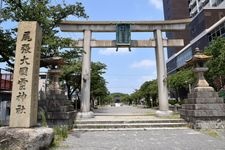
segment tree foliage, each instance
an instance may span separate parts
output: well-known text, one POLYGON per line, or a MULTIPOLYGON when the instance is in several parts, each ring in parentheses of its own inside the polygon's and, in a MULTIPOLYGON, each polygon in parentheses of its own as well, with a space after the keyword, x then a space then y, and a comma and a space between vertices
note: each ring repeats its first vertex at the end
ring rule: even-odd
POLYGON ((81 60, 80 62, 81 53, 78 53, 78 50, 73 49, 69 51, 67 51, 67 50, 61 53, 61 56, 64 58, 65 64, 62 69, 62 73, 61 77, 65 82, 66 87, 68 95, 68 99, 70 99, 71 101, 72 96, 76 90, 79 90, 80 92, 81 80, 81 60))
POLYGON ((141 100, 144 100, 146 105, 149 107, 156 106, 157 106, 157 102, 158 92, 157 80, 151 80, 153 81, 148 81, 144 82, 141 86, 140 89, 137 90, 130 95, 129 100, 131 100, 133 104, 139 104, 141 100))
POLYGON ((112 98, 112 102, 115 103, 115 99, 118 98, 119 98, 121 102, 125 104, 129 104, 129 98, 130 98, 129 94, 119 93, 111 93, 110 95, 112 98))
POLYGON ((147 106, 149 107, 156 106, 157 104, 156 99, 157 101, 158 91, 157 80, 153 80, 151 81, 147 81, 143 84, 141 86, 139 90, 141 97, 143 97, 145 100, 147 106))
POLYGON ((177 100, 179 98, 177 97, 184 98, 185 98, 187 94, 188 93, 184 91, 188 91, 189 85, 189 84, 193 85, 195 82, 195 76, 191 68, 185 68, 187 69, 183 69, 179 71, 174 74, 169 75, 168 78, 168 84, 170 88, 170 90, 175 92, 175 96, 177 100), (182 94, 181 94, 179 93, 184 93, 182 94), (185 94, 186 95, 182 95, 184 94, 185 94))
POLYGON ((98 99, 104 100, 104 99, 109 93, 109 92, 106 86, 106 81, 102 75, 104 74, 106 69, 107 69, 105 64, 98 62, 94 62, 96 63, 92 63, 91 68, 92 68, 91 79, 91 98, 94 102, 95 99, 100 100, 98 99))
POLYGON ((189 84, 193 84, 195 80, 194 75, 194 74, 191 68, 187 68, 189 69, 184 69, 179 71, 174 74, 171 74, 168 78, 168 83, 170 87, 175 89, 184 88, 188 87, 189 84))
MULTIPOLYGON (((42 1, 36 0, 3 0, 4 4, 4 7, 1 12, 2 19, 0 21, 1 23, 5 22, 12 23, 17 23, 20 21, 37 21, 41 26, 43 31, 42 48, 42 57, 57 55, 59 50, 66 47, 73 45, 71 40, 67 38, 63 38, 58 35, 59 30, 57 28, 62 20, 70 16, 87 18, 84 8, 81 3, 76 3, 73 5, 62 4, 54 5, 50 4, 51 0, 40 0, 42 1)), ((5 31, 0 32, 1 42, 7 43, 0 46, 0 55, 1 61, 5 61, 11 66, 13 65, 13 61, 15 50, 15 45, 17 30, 17 26, 16 28, 12 28, 5 31)))
MULTIPOLYGON (((66 86, 68 95, 68 99, 71 99, 73 94, 77 91, 76 90, 80 91, 81 83, 82 64, 81 59, 81 54, 83 53, 78 53, 78 50, 71 50, 69 51, 65 51, 61 53, 61 55, 66 63, 63 67, 62 70, 63 70, 62 73, 61 79, 65 81, 66 86)), ((104 74, 106 69, 107 69, 105 64, 99 62, 95 62, 91 64, 91 98, 92 102, 97 98, 104 99, 108 94, 109 93, 107 88, 105 79, 103 78, 103 74, 104 74)))
POLYGON ((5 31, 0 29, 0 62, 6 62, 8 65, 13 66, 12 62, 13 60, 15 45, 15 38, 12 38, 11 34, 13 34, 9 31, 5 31))
POLYGON ((223 87, 224 87, 225 83, 225 39, 223 36, 212 41, 209 46, 205 49, 205 53, 208 55, 212 56, 212 57, 207 63, 207 65, 209 69, 207 73, 206 74, 208 82, 209 80, 210 85, 214 86, 217 90, 218 90, 223 87))

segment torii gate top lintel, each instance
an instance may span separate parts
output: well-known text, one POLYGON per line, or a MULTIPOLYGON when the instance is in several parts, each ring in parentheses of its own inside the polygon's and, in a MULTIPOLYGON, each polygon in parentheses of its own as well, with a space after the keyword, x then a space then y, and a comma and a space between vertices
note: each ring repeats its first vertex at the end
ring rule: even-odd
POLYGON ((93 32, 115 32, 116 30, 116 25, 119 24, 130 24, 131 26, 131 32, 149 32, 154 31, 158 29, 162 31, 170 31, 183 30, 185 29, 187 24, 191 22, 191 19, 178 19, 180 20, 176 20, 156 21, 63 21, 59 24, 61 31, 66 32, 82 32, 85 30, 89 30, 93 32))

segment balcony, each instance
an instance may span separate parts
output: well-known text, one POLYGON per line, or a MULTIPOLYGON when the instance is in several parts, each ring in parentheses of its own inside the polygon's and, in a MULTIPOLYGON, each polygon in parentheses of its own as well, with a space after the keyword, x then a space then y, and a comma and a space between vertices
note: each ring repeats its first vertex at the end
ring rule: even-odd
POLYGON ((195 3, 196 6, 196 2, 197 1, 193 0, 191 2, 190 0, 189 7, 190 8, 192 8, 195 3))

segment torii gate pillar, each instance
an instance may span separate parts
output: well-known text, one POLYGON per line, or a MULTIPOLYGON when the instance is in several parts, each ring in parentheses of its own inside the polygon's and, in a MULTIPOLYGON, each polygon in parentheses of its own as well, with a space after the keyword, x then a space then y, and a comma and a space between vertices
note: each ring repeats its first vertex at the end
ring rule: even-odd
POLYGON ((161 30, 159 30, 157 29, 154 33, 156 42, 156 46, 155 51, 156 59, 157 75, 158 91, 159 105, 159 109, 156 113, 156 115, 161 116, 168 116, 172 114, 172 111, 169 111, 168 104, 168 97, 167 80, 167 73, 165 63, 164 53, 163 44, 162 34, 161 30))
POLYGON ((92 34, 90 30, 85 30, 84 33, 84 37, 83 46, 84 50, 82 64, 82 69, 81 86, 81 113, 80 111, 77 115, 78 118, 90 118, 94 117, 94 113, 90 111, 90 99, 91 75, 91 34, 92 34))

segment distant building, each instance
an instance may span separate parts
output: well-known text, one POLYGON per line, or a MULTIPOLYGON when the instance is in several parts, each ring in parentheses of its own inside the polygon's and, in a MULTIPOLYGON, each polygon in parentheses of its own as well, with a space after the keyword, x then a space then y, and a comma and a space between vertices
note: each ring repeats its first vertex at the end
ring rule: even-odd
POLYGON ((225 0, 163 0, 165 20, 174 19, 182 19, 182 17, 187 18, 193 18, 192 22, 188 25, 187 29, 182 33, 185 35, 179 34, 182 36, 177 35, 177 33, 166 33, 168 38, 183 38, 185 43, 185 47, 177 48, 168 48, 167 72, 170 73, 176 72, 180 68, 185 65, 187 59, 191 58, 196 47, 203 50, 203 49, 208 46, 209 42, 216 37, 220 36, 224 36, 224 28, 222 24, 218 24, 225 15, 225 0))
MULTIPOLYGON (((0 71, 0 124, 3 125, 8 125, 9 121, 10 110, 11 100, 12 90, 13 78, 13 74, 9 73, 1 73, 1 68, 0 71)), ((46 92, 47 78, 47 73, 40 73, 39 78, 39 100, 41 97, 44 98, 46 92)))
POLYGON ((225 37, 225 16, 218 21, 205 29, 199 34, 192 39, 188 45, 187 45, 177 53, 170 57, 167 61, 167 70, 168 74, 175 72, 181 68, 186 65, 186 60, 187 60, 191 59, 194 53, 195 48, 197 48, 197 47, 202 50, 204 50, 205 46, 206 48, 210 42, 211 41, 217 37, 225 37))
POLYGON ((204 8, 221 8, 222 6, 222 9, 225 5, 225 0, 189 0, 188 3, 189 3, 189 7, 190 17, 194 17, 204 8))
MULTIPOLYGON (((164 16, 165 20, 169 20, 182 19, 189 18, 189 11, 188 4, 188 0, 163 0, 164 12, 164 16)), ((167 38, 172 39, 184 39, 184 43, 185 45, 189 43, 190 39, 190 33, 188 29, 187 29, 183 31, 171 32, 167 32, 166 34, 167 38)), ((182 47, 178 47, 174 48, 170 47, 172 48, 166 48, 168 49, 167 52, 168 58, 182 49, 182 47)))
POLYGON ((10 109, 11 94, 12 88, 12 74, 10 73, 1 73, 1 69, 0 71, 0 124, 3 125, 7 125, 9 121, 10 109))

